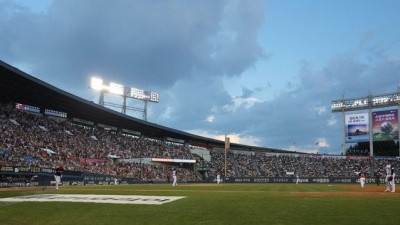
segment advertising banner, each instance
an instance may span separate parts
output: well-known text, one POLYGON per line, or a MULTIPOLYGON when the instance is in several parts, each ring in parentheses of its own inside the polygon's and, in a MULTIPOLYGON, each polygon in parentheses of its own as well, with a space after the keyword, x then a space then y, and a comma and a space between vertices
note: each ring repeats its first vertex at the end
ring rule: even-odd
POLYGON ((385 111, 380 111, 374 112, 372 113, 373 129, 373 141, 377 141, 396 140, 398 139, 398 114, 397 110, 387 110, 385 111))
POLYGON ((104 159, 100 159, 84 158, 79 158, 80 162, 84 164, 90 164, 92 163, 104 165, 106 162, 106 160, 104 159))
MULTIPOLYGON (((289 177, 274 178, 262 177, 234 178, 236 177, 228 177, 224 179, 224 182, 229 183, 296 183, 297 178, 289 177)), ((359 179, 355 177, 328 177, 324 178, 312 177, 300 177, 299 183, 329 183, 333 184, 338 183, 344 184, 345 183, 353 183, 351 184, 359 183, 359 179)), ((375 178, 367 178, 366 183, 375 185, 375 178)), ((386 183, 384 177, 382 177, 379 182, 382 184, 386 183)), ((400 178, 394 178, 396 184, 400 183, 400 178)), ((210 179, 208 182, 215 183, 215 179, 210 179)))
POLYGON ((152 158, 152 161, 155 162, 160 162, 177 163, 196 163, 196 160, 186 159, 178 159, 162 158, 152 158))
POLYGON ((370 156, 345 156, 346 159, 361 160, 369 160, 373 158, 370 156))
POLYGON ((346 140, 346 143, 365 142, 369 141, 369 122, 368 113, 359 113, 357 114, 351 114, 345 115, 346 140))

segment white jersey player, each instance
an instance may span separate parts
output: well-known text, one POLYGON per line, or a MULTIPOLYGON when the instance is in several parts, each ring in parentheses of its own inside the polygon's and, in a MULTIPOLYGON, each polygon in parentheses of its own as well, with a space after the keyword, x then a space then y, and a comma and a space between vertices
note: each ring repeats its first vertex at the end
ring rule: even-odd
POLYGON ((220 173, 218 173, 217 176, 217 184, 219 184, 221 182, 220 177, 220 173))
POLYGON ((390 184, 392 187, 392 191, 390 192, 395 192, 395 168, 393 167, 392 166, 391 171, 392 181, 391 179, 390 184))
POLYGON ((175 168, 172 172, 173 183, 172 186, 176 186, 177 184, 177 178, 175 168))
POLYGON ((60 189, 59 188, 59 184, 61 184, 61 180, 64 169, 64 165, 60 163, 58 167, 59 168, 56 168, 54 175, 55 180, 54 182, 56 186, 56 190, 60 189))
POLYGON ((365 186, 366 173, 364 169, 361 169, 358 174, 360 182, 361 188, 364 188, 365 186))
POLYGON ((390 189, 391 183, 393 180, 392 174, 392 170, 391 165, 389 161, 387 161, 387 163, 385 167, 386 175, 385 180, 386 184, 386 188, 385 192, 390 192, 390 189))

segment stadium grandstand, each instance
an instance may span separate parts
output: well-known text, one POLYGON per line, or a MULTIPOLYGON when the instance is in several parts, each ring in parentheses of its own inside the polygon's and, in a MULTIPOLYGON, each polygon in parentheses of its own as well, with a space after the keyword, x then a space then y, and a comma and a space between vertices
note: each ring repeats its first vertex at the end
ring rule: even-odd
POLYGON ((395 157, 373 157, 366 155, 357 155, 352 149, 352 156, 308 154, 290 151, 231 143, 225 161, 225 142, 180 131, 142 120, 123 114, 66 92, 48 84, 0 60, 0 186, 50 185, 55 168, 60 164, 66 166, 62 185, 83 185, 114 184, 116 179, 119 183, 170 182, 172 169, 177 171, 179 182, 215 182, 215 178, 218 173, 223 174, 226 166, 227 175, 224 182, 295 182, 295 177, 300 176, 303 182, 346 183, 357 183, 357 172, 361 169, 365 170, 369 178, 368 182, 375 182, 374 177, 377 172, 383 172, 385 161, 390 160, 394 168, 399 168, 400 160, 395 157))

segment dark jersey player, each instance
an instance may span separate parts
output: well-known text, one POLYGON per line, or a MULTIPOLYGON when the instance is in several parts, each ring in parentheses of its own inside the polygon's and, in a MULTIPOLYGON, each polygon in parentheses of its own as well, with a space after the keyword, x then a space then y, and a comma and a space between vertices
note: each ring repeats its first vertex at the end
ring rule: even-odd
POLYGON ((381 174, 378 170, 375 174, 375 182, 378 187, 380 184, 380 180, 381 174))

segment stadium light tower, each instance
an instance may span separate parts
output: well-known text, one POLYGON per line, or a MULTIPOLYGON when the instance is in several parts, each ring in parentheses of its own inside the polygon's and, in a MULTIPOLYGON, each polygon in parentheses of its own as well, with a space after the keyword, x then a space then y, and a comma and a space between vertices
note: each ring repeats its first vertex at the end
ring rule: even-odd
POLYGON ((158 93, 141 90, 141 89, 126 87, 120 84, 110 82, 107 84, 104 83, 103 80, 92 76, 90 83, 90 88, 95 90, 100 91, 99 104, 103 106, 121 107, 121 113, 126 114, 126 110, 131 110, 143 112, 143 119, 147 122, 147 108, 148 102, 152 102, 157 103, 159 102, 159 97, 158 93), (107 93, 117 95, 123 97, 123 103, 122 105, 114 103, 104 101, 104 94, 107 93), (126 102, 127 98, 130 98, 140 100, 144 102, 144 109, 140 108, 128 106, 127 107, 126 102))

